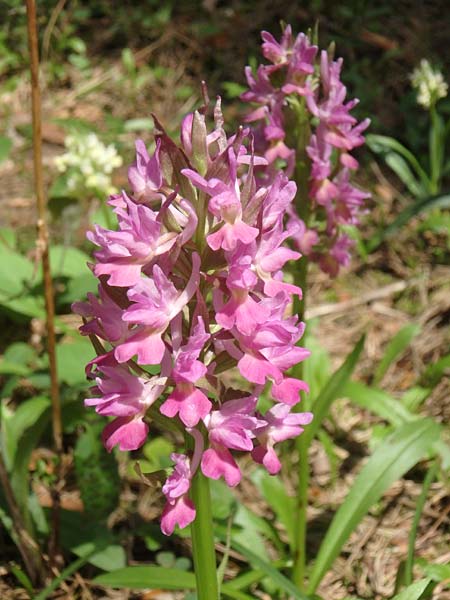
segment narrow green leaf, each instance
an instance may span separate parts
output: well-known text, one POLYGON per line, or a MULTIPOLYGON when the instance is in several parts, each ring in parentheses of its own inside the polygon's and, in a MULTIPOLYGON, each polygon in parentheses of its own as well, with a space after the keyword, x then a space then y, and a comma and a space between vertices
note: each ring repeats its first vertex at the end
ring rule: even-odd
POLYGON ((377 233, 368 243, 368 250, 372 252, 385 240, 391 237, 400 229, 407 224, 409 220, 423 212, 437 208, 450 208, 450 194, 438 195, 428 196, 425 198, 421 198, 406 207, 396 218, 392 223, 377 233))
POLYGON ((434 107, 431 109, 431 124, 429 136, 430 164, 432 192, 438 192, 442 171, 444 158, 445 144, 445 128, 443 120, 434 107))
POLYGON ((366 137, 366 141, 370 149, 377 154, 385 154, 391 151, 393 151, 400 155, 409 162, 410 166, 414 169, 416 173, 421 180, 424 186, 428 188, 429 184, 429 179, 426 173, 412 152, 392 137, 373 134, 368 134, 366 137))
POLYGON ((364 347, 365 335, 363 335, 357 343, 355 347, 338 370, 332 374, 328 381, 318 396, 313 403, 312 410, 314 414, 314 418, 311 424, 307 427, 302 435, 305 443, 307 447, 316 434, 323 421, 327 415, 333 401, 341 395, 348 380, 351 376, 355 368, 360 355, 364 347))
POLYGON ((399 426, 416 418, 413 414, 409 412, 401 402, 383 391, 376 388, 370 387, 360 382, 348 381, 343 390, 343 395, 359 406, 371 412, 395 426, 399 426))
POLYGON ((239 543, 234 539, 232 539, 232 547, 248 559, 251 565, 264 572, 266 576, 270 578, 279 588, 290 595, 297 600, 309 600, 307 595, 304 594, 288 579, 277 569, 262 559, 260 557, 245 546, 239 543))
POLYGON ((128 567, 97 576, 93 581, 96 584, 116 588, 142 589, 153 588, 158 588, 164 590, 174 590, 195 589, 196 585, 195 576, 193 573, 177 569, 172 569, 147 565, 136 566, 128 567))
POLYGON ((341 550, 344 544, 371 507, 395 481, 401 477, 419 461, 429 449, 438 434, 439 429, 436 423, 430 419, 424 419, 407 423, 396 430, 379 446, 360 472, 344 502, 337 511, 321 545, 310 577, 309 592, 314 592, 325 574, 331 566, 341 550))
POLYGON ((222 588, 221 592, 221 596, 229 598, 236 600, 254 600, 254 596, 249 596, 249 595, 238 590, 232 589, 234 588, 228 588, 225 584, 222 588))
POLYGON ((60 574, 59 576, 52 580, 52 582, 33 599, 35 600, 45 600, 58 588, 61 583, 75 573, 87 562, 88 562, 89 556, 84 556, 79 558, 66 567, 60 574))
POLYGON ((278 477, 269 475, 264 469, 257 469, 252 476, 252 480, 258 488, 269 505, 273 510, 279 522, 283 525, 286 530, 291 550, 295 548, 295 499, 287 494, 285 486, 278 477))
POLYGON ((422 195, 428 191, 423 189, 416 179, 407 163, 403 158, 403 157, 393 152, 386 153, 385 160, 386 164, 390 167, 399 178, 413 196, 417 197, 422 195))
POLYGON ((408 324, 401 328, 388 344, 386 348, 383 356, 375 371, 373 383, 377 385, 380 383, 387 371, 390 365, 395 362, 410 344, 413 339, 420 331, 420 326, 416 324, 408 324))
POLYGON ((424 579, 412 584, 393 597, 391 600, 425 600, 431 597, 432 590, 435 585, 431 579, 424 579))
POLYGON ((431 485, 437 474, 439 465, 436 459, 428 471, 422 485, 422 489, 419 497, 416 503, 416 507, 412 524, 408 540, 408 550, 405 565, 405 582, 408 586, 412 583, 415 545, 418 527, 428 494, 431 485))

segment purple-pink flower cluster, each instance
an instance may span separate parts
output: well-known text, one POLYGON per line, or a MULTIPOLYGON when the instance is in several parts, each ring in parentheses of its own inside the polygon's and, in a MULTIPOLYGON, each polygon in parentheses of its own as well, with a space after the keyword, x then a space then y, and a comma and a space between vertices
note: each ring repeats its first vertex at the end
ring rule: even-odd
POLYGON ((261 174, 266 180, 275 177, 281 167, 289 177, 294 175, 298 185, 305 190, 288 209, 289 219, 295 243, 301 253, 318 263, 323 270, 334 277, 341 266, 346 266, 350 259, 351 240, 345 231, 345 225, 358 225, 364 200, 370 195, 350 183, 352 174, 359 166, 351 151, 365 142, 362 133, 369 125, 369 118, 359 122, 350 113, 357 103, 356 99, 346 101, 346 88, 340 78, 343 59, 333 60, 325 50, 320 53, 304 33, 293 36, 291 26, 286 26, 279 43, 269 32, 262 32, 262 53, 271 64, 259 65, 256 74, 247 66, 246 74, 249 90, 242 94, 242 99, 257 106, 246 117, 247 122, 258 122, 255 131, 255 148, 267 159, 269 166, 261 174))
POLYGON ((285 224, 297 187, 281 171, 268 182, 259 181, 253 171, 268 161, 255 155, 249 130, 241 128, 229 138, 224 131, 219 99, 214 110, 214 128, 208 132, 205 109, 185 116, 181 130, 181 146, 176 145, 157 122, 156 149, 150 157, 142 140, 136 143, 136 161, 129 169, 130 194, 124 192, 109 199, 119 223, 116 232, 99 226, 87 236, 98 247, 92 269, 99 280, 99 296, 89 295, 87 302, 76 304, 73 309, 83 317, 82 333, 91 337, 98 355, 88 366, 88 374, 97 381, 86 403, 100 414, 113 418, 104 429, 103 439, 107 449, 136 450, 146 441, 153 415, 169 419, 191 439, 193 452, 172 455, 175 467, 162 488, 166 501, 161 524, 164 534, 172 533, 176 524, 183 528, 195 519, 195 508, 189 496, 190 483, 198 468, 210 479, 223 478, 229 486, 237 485, 242 477, 234 452, 247 452, 273 475, 281 468, 274 445, 300 434, 313 415, 292 410, 308 385, 288 375, 288 370, 308 356, 308 351, 297 345, 305 326, 291 313, 292 297, 302 291, 282 278, 285 262, 299 259, 300 254, 284 245, 296 226, 285 224), (258 398, 263 393, 272 400, 272 407, 262 413, 258 409, 258 398))

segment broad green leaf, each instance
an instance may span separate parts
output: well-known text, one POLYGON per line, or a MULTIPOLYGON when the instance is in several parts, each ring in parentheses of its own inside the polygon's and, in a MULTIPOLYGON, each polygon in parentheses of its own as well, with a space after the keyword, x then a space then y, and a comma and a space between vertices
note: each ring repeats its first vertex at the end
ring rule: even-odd
POLYGON ((418 182, 411 171, 407 163, 403 158, 403 157, 393 152, 386 153, 385 160, 386 164, 391 168, 414 197, 418 197, 424 194, 425 191, 418 182))
MULTIPOLYGON (((31 285, 34 281, 35 270, 32 262, 20 254, 2 246, 1 250, 0 273, 0 293, 8 298, 13 298, 21 293, 24 289, 24 283, 31 285)), ((36 274, 40 272, 38 268, 36 274)))
POLYGON ((50 261, 52 274, 54 277, 61 276, 73 278, 89 274, 87 264, 91 259, 86 253, 74 247, 55 245, 50 248, 50 261))
POLYGON ((16 342, 7 347, 3 355, 3 359, 10 362, 22 364, 26 365, 33 361, 36 357, 36 350, 31 346, 27 343, 23 342, 16 342))
POLYGON ((15 314, 22 315, 28 318, 34 317, 43 319, 45 315, 44 301, 42 297, 37 297, 29 295, 23 295, 20 297, 11 298, 8 294, 0 291, 0 306, 13 316, 15 314))
POLYGON ((36 448, 43 433, 48 424, 50 417, 49 401, 47 400, 47 407, 44 406, 44 402, 39 403, 39 412, 33 423, 29 424, 28 419, 29 415, 25 416, 21 424, 26 420, 27 426, 23 431, 14 453, 14 461, 12 465, 10 478, 12 487, 18 504, 23 515, 27 528, 32 532, 32 526, 29 508, 29 474, 28 467, 32 451, 36 448))
POLYGON ((393 597, 392 600, 425 600, 431 598, 432 590, 434 586, 432 580, 427 578, 412 584, 393 597))
POLYGON ((50 407, 50 401, 47 397, 39 396, 25 401, 20 404, 10 419, 8 419, 7 424, 3 433, 4 453, 4 457, 8 470, 12 470, 16 455, 18 446, 21 444, 21 440, 27 429, 34 425, 50 407))
POLYGON ((436 423, 429 419, 423 419, 407 423, 397 429, 379 446, 360 472, 344 502, 337 511, 321 545, 310 577, 309 592, 314 592, 325 574, 331 566, 345 543, 362 519, 390 486, 416 464, 428 451, 438 434, 439 429, 436 423))
POLYGON ((375 371, 373 384, 378 385, 381 381, 386 373, 390 365, 395 362, 410 344, 414 337, 420 333, 420 326, 416 324, 408 324, 401 328, 388 344, 383 356, 375 371))
POLYGON ((423 212, 437 208, 450 208, 450 194, 438 194, 424 198, 420 198, 405 208, 396 218, 392 223, 375 234, 368 244, 368 250, 371 252, 375 250, 384 240, 389 238, 395 234, 400 229, 407 224, 410 219, 419 215, 423 212))
POLYGON ((154 588, 152 589, 172 590, 195 589, 196 585, 195 574, 177 569, 170 569, 149 565, 127 567, 98 576, 92 581, 96 584, 117 588, 141 589, 154 588))
POLYGON ((96 355, 89 341, 85 338, 80 338, 73 342, 59 344, 56 349, 58 372, 59 379, 69 385, 80 385, 86 381, 86 377, 84 369, 86 364, 96 355))
POLYGON ((306 428, 302 435, 304 439, 304 443, 307 447, 316 434, 323 421, 326 417, 332 403, 336 398, 340 397, 349 378, 351 377, 364 346, 365 336, 362 336, 339 369, 334 373, 331 376, 317 398, 313 402, 312 410, 314 414, 314 419, 306 428))
POLYGON ((423 185, 428 188, 429 184, 429 179, 426 173, 412 152, 392 137, 373 134, 368 134, 366 137, 366 141, 370 149, 377 154, 385 154, 393 151, 400 155, 409 162, 410 166, 414 169, 416 173, 421 180, 423 185))
POLYGON ((359 406, 370 411, 395 426, 400 426, 407 422, 416 419, 415 415, 411 414, 404 406, 401 401, 393 398, 382 390, 370 387, 362 383, 350 381, 346 383, 342 395, 349 398, 353 402, 359 406))
POLYGON ((250 564, 263 572, 268 577, 282 590, 297 600, 308 600, 308 596, 304 594, 288 579, 277 569, 261 558, 246 546, 243 545, 232 538, 232 547, 248 559, 250 564))
POLYGON ((273 510, 278 520, 284 527, 287 533, 291 551, 295 546, 295 499, 287 494, 286 487, 282 482, 279 477, 271 476, 264 469, 256 469, 251 478, 260 491, 268 504, 273 510))
POLYGON ((89 292, 96 294, 97 293, 98 281, 91 274, 87 273, 86 274, 71 278, 68 282, 65 291, 57 297, 57 301, 61 304, 70 304, 75 301, 84 300, 89 292))

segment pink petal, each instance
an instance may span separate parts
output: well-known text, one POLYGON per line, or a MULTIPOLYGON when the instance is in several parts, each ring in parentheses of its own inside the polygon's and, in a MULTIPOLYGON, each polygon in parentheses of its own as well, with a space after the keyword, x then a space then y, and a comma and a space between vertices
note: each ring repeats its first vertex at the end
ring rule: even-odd
POLYGON ((207 449, 202 456, 201 468, 204 475, 212 479, 216 480, 223 476, 228 486, 233 487, 237 485, 241 479, 241 474, 239 469, 230 452, 225 448, 219 446, 207 449))
POLYGON ((176 525, 183 529, 195 520, 196 512, 194 505, 190 499, 185 496, 181 496, 174 504, 167 503, 163 511, 161 521, 161 530, 164 535, 168 536, 172 534, 176 525))

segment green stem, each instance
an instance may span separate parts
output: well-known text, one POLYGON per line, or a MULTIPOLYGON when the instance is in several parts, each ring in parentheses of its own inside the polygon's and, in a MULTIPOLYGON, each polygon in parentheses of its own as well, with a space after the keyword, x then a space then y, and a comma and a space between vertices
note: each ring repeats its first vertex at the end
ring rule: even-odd
POLYGON ((209 485, 209 480, 204 476, 199 467, 192 481, 191 488, 191 497, 196 509, 196 517, 194 521, 191 525, 191 533, 193 549, 193 556, 197 587, 197 596, 198 600, 219 600, 218 591, 216 561, 213 532, 213 524, 211 508, 211 501, 209 485))
MULTIPOLYGON (((296 148, 296 164, 294 178, 297 185, 297 191, 295 202, 297 214, 308 228, 311 217, 311 202, 309 195, 310 161, 305 148, 309 142, 311 134, 309 117, 303 102, 293 105, 290 113, 291 123, 287 130, 292 132, 288 137, 288 145, 296 148)), ((299 458, 298 484, 296 504, 296 549, 292 574, 293 581, 301 591, 305 590, 306 546, 308 488, 309 480, 308 446, 306 439, 301 436, 297 440, 297 446, 299 458)), ((295 296, 293 310, 301 322, 305 320, 306 309, 308 258, 304 257, 295 263, 294 270, 294 283, 302 289, 303 295, 302 299, 295 296)), ((302 380, 303 366, 300 362, 295 369, 294 376, 302 380)), ((301 410, 310 408, 304 405, 308 402, 304 399, 301 410)))
MULTIPOLYGON (((302 592, 305 588, 306 549, 307 515, 309 472, 308 453, 309 445, 306 437, 300 435, 297 439, 297 448, 299 460, 296 512, 296 550, 292 574, 293 581, 302 592)), ((298 261, 298 266, 295 283, 301 287, 303 291, 303 296, 296 311, 300 319, 304 320, 306 305, 306 288, 308 260, 305 258, 298 261)), ((300 362, 295 371, 295 376, 302 379, 303 373, 303 364, 300 362)), ((310 410, 310 407, 302 403, 302 409, 310 410)), ((309 405, 310 399, 304 401, 309 405)))

